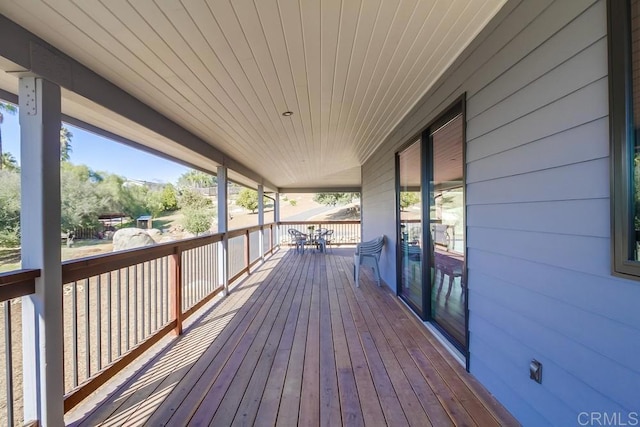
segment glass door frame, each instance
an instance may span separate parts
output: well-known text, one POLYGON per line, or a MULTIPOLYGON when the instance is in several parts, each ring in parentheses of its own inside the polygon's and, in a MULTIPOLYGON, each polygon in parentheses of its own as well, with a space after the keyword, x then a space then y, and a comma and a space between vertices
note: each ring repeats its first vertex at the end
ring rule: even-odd
POLYGON ((396 231, 396 295, 404 301, 416 314, 422 320, 431 323, 455 347, 463 354, 466 360, 466 368, 469 369, 469 305, 467 264, 467 231, 466 172, 466 94, 465 92, 424 128, 419 134, 421 147, 421 182, 422 238, 421 257, 423 261, 421 275, 423 289, 422 296, 422 307, 418 307, 401 293, 402 279, 401 229, 400 206, 400 154, 417 141, 418 136, 413 137, 396 151, 395 155, 396 231), (467 284, 464 288, 465 342, 463 347, 442 327, 435 320, 432 313, 431 298, 435 284, 431 282, 431 271, 434 261, 431 257, 431 252, 428 248, 432 248, 431 221, 430 208, 432 201, 433 190, 432 186, 433 172, 432 140, 431 133, 443 126, 462 113, 463 128, 462 133, 462 170, 463 189, 464 253, 463 274, 467 279, 467 284))

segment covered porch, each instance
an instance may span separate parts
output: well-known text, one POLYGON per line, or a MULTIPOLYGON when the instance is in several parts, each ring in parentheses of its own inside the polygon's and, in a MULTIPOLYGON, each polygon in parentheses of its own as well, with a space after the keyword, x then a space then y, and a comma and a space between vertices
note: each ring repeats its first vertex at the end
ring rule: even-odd
POLYGON ((318 425, 477 425, 482 426, 519 424, 502 407, 385 287, 377 287, 369 269, 361 277, 361 287, 355 288, 353 281, 352 248, 338 248, 327 254, 308 252, 302 255, 284 247, 277 251, 249 276, 231 288, 229 296, 214 300, 194 315, 179 338, 162 340, 139 361, 131 365, 65 416, 65 421, 71 425, 230 425, 318 425))

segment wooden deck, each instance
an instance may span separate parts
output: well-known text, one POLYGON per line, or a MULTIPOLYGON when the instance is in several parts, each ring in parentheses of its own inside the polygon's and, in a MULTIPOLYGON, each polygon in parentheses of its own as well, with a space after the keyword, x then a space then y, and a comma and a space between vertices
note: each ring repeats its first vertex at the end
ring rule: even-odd
POLYGON ((304 256, 289 250, 279 251, 240 285, 232 289, 231 295, 206 308, 201 316, 188 327, 180 338, 169 343, 127 377, 116 378, 120 383, 119 387, 106 388, 67 415, 67 424, 84 426, 157 425, 305 425, 413 425, 417 426, 476 425, 481 426, 518 425, 509 413, 451 357, 415 317, 385 288, 377 288, 367 272, 363 276, 360 289, 353 286, 351 250, 342 249, 327 255, 305 252, 304 256))

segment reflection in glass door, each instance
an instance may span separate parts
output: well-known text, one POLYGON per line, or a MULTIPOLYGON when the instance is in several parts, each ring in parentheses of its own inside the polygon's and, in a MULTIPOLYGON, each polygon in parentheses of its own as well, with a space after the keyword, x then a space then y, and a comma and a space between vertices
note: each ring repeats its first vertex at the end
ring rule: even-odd
POLYGON ((453 340, 461 348, 466 348, 466 315, 465 226, 463 142, 463 115, 459 114, 441 126, 429 130, 429 156, 431 161, 429 189, 429 215, 432 244, 429 253, 430 265, 434 267, 431 288, 431 317, 453 340))
POLYGON ((399 270, 399 279, 398 294, 418 313, 423 317, 424 303, 424 287, 422 277, 423 236, 422 219, 421 158, 421 140, 419 139, 397 155, 398 191, 397 200, 399 224, 398 239, 400 243, 399 270))

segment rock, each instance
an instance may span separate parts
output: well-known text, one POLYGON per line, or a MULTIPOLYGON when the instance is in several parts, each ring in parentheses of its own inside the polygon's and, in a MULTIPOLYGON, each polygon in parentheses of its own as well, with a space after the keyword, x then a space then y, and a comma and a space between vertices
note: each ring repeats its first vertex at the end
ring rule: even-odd
POLYGON ((161 239, 162 235, 162 231, 154 228, 155 229, 150 229, 146 230, 147 234, 153 238, 156 242, 161 239))
POLYGON ((154 240, 145 230, 137 228, 124 228, 115 232, 113 236, 113 251, 118 251, 153 245, 156 244, 154 240))

